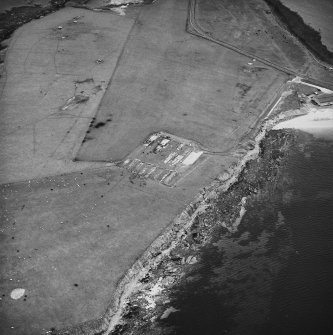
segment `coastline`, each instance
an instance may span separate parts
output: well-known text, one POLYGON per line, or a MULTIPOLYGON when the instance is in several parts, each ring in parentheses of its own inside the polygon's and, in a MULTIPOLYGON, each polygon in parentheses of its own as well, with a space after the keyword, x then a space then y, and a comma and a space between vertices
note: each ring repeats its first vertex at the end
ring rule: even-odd
POLYGON ((309 111, 309 113, 298 117, 298 118, 285 121, 280 123, 273 128, 277 130, 286 128, 293 129, 298 129, 311 134, 318 138, 322 138, 333 139, 333 108, 325 108, 318 111, 315 109, 309 111))
MULTIPOLYGON (((246 210, 246 192, 255 193, 256 189, 244 183, 242 179, 249 163, 255 161, 262 153, 262 144, 265 140, 268 132, 275 124, 285 117, 290 117, 290 114, 280 116, 278 118, 265 121, 256 137, 255 145, 251 142, 250 148, 237 164, 231 166, 228 172, 221 176, 205 189, 203 193, 199 194, 192 204, 188 206, 164 232, 155 241, 137 261, 124 277, 118 287, 116 295, 116 302, 110 306, 108 311, 104 318, 76 326, 70 330, 62 330, 55 334, 74 334, 76 329, 88 329, 83 334, 109 333, 121 333, 126 327, 121 321, 126 313, 136 315, 137 311, 129 305, 127 299, 134 292, 143 288, 145 296, 142 297, 150 307, 154 305, 155 298, 161 292, 178 281, 173 282, 178 273, 173 264, 179 262, 181 266, 195 264, 197 260, 195 255, 184 255, 180 260, 173 252, 183 242, 187 250, 196 252, 195 246, 199 247, 203 243, 208 242, 210 233, 214 227, 205 223, 202 231, 198 226, 198 217, 205 214, 221 194, 228 194, 238 185, 242 184, 241 188, 244 192, 236 196, 232 194, 226 210, 229 219, 216 223, 233 232, 246 210), (159 268, 162 263, 162 273, 169 273, 166 281, 159 281, 161 277, 157 277, 158 271, 151 277, 151 272, 159 268), (190 245, 187 238, 191 240, 190 245), (148 284, 148 288, 144 285, 148 284)), ((234 151, 234 155, 240 155, 234 151)))
MULTIPOLYGON (((240 183, 248 183, 256 185, 258 175, 264 175, 256 193, 250 194, 246 199, 246 214, 235 232, 217 226, 210 241, 198 251, 197 263, 185 265, 185 274, 172 289, 162 293, 156 300, 158 306, 152 314, 156 321, 142 325, 141 333, 150 334, 258 334, 305 334, 310 328, 314 334, 320 322, 321 333, 329 334, 330 324, 329 312, 333 306, 323 297, 331 291, 327 271, 331 267, 330 263, 331 247, 327 243, 332 240, 332 231, 329 221, 332 211, 332 163, 330 159, 332 152, 332 143, 316 139, 311 135, 301 131, 276 132, 272 130, 262 143, 262 152, 258 161, 251 161, 240 178, 240 183), (274 167, 274 160, 279 163, 267 174, 267 168, 261 169, 264 164, 274 167), (313 313, 314 306, 318 312, 313 313), (166 315, 169 310, 172 314, 166 315)), ((223 196, 217 210, 225 207, 227 199, 223 196)), ((200 225, 203 220, 209 219, 208 215, 201 215, 198 220, 200 225)), ((233 189, 234 194, 241 185, 236 185, 233 189)), ((140 334, 140 327, 134 334, 140 334)))
POLYGON ((109 307, 103 319, 105 334, 127 334, 127 330, 134 330, 134 334, 139 334, 147 331, 145 323, 154 323, 157 313, 162 314, 165 303, 160 301, 162 295, 162 300, 168 301, 168 295, 186 274, 186 266, 194 264, 198 261, 199 250, 210 242, 217 227, 225 229, 231 233, 235 232, 246 211, 247 198, 260 192, 260 184, 264 185, 268 183, 274 185, 283 162, 283 157, 288 154, 288 150, 295 140, 298 131, 302 131, 305 123, 310 121, 315 122, 319 119, 331 117, 332 109, 327 108, 326 113, 320 109, 306 105, 295 104, 293 96, 297 98, 298 85, 308 85, 296 79, 289 81, 291 90, 286 89, 279 100, 267 113, 266 117, 259 122, 257 130, 252 134, 253 138, 245 153, 236 164, 232 164, 227 172, 221 175, 198 196, 161 234, 135 263, 119 283, 113 302, 109 307), (212 213, 214 206, 220 208, 219 217, 212 213), (140 309, 143 314, 138 311, 141 305, 145 306, 146 310, 140 309), (181 250, 189 250, 184 255, 181 250), (235 193, 235 188, 242 191, 235 193))
MULTIPOLYGON (((261 190, 274 187, 278 178, 282 172, 285 158, 296 139, 299 131, 309 132, 303 129, 304 122, 302 118, 313 120, 313 113, 301 115, 287 111, 264 122, 255 140, 255 147, 251 150, 226 174, 217 183, 210 185, 210 191, 195 200, 154 243, 146 251, 142 258, 139 258, 120 283, 114 305, 110 307, 104 321, 110 325, 104 334, 169 334, 167 329, 164 333, 164 327, 169 328, 164 320, 172 313, 179 311, 174 299, 173 292, 180 290, 181 285, 187 285, 186 276, 191 277, 191 273, 195 267, 199 268, 204 265, 201 261, 201 251, 207 245, 211 244, 217 231, 224 229, 231 234, 236 233, 239 224, 246 211, 247 198, 260 196, 261 190), (289 122, 293 123, 293 127, 289 126, 289 122)), ((283 260, 286 255, 296 251, 285 245, 285 250, 281 251, 283 260)), ((267 252, 276 252, 273 244, 267 252)), ((259 227, 252 227, 255 236, 259 227)))
POLYGON ((333 50, 333 40, 329 30, 331 24, 331 20, 333 13, 333 4, 331 1, 323 0, 316 0, 318 1, 310 0, 301 1, 299 0, 279 0, 292 10, 300 14, 305 22, 319 32, 320 32, 323 44, 332 52, 333 50))
POLYGON ((26 6, 14 7, 11 9, 4 12, 0 13, 0 43, 9 38, 16 29, 32 20, 40 18, 53 12, 65 6, 65 4, 70 0, 50 0, 48 5, 44 7, 39 5, 31 6, 26 6))
MULTIPOLYGON (((288 103, 288 97, 294 96, 287 90, 262 120, 258 122, 256 131, 251 132, 254 139, 248 139, 251 143, 241 155, 237 163, 233 163, 226 172, 216 178, 213 183, 207 186, 159 236, 136 261, 119 282, 111 304, 102 318, 56 332, 53 334, 74 334, 78 327, 87 329, 88 334, 118 334, 140 334, 147 331, 146 324, 154 323, 157 313, 163 313, 161 307, 165 306, 165 302, 160 301, 161 296, 168 302, 167 296, 186 274, 185 266, 197 264, 199 249, 205 247, 211 240, 215 230, 223 228, 232 233, 236 232, 242 218, 246 212, 246 202, 249 195, 257 194, 259 187, 255 187, 253 181, 246 180, 246 176, 250 174, 259 184, 273 183, 274 185, 283 156, 288 154, 288 149, 295 139, 296 133, 294 129, 282 129, 291 127, 283 127, 284 123, 293 122, 297 124, 297 120, 301 117, 308 118, 312 116, 307 107, 292 109, 293 103, 288 103), (220 201, 221 214, 225 218, 216 220, 215 214, 212 215, 212 208, 220 201), (275 144, 274 150, 266 150, 271 144, 269 139, 271 131, 278 135, 273 142, 277 140, 281 145, 275 144), (257 173, 258 161, 265 161, 263 171, 257 173), (184 255, 180 255, 179 250, 187 250, 184 255), (199 228, 198 224, 200 216, 203 223, 199 228), (234 188, 239 188, 240 192, 234 194, 234 188), (145 306, 140 310, 138 306, 145 306)), ((229 154, 239 156, 239 150, 229 154)), ((292 80, 291 84, 298 81, 292 80)))
POLYGON ((310 26, 305 23, 303 19, 298 13, 293 11, 286 6, 279 0, 264 0, 269 7, 271 8, 272 12, 283 25, 285 25, 288 31, 295 36, 304 44, 307 49, 322 61, 326 62, 328 64, 333 65, 333 54, 322 42, 320 33, 310 26))
MULTIPOLYGON (((287 150, 293 139, 293 131, 280 131, 282 142, 286 139, 281 153, 265 151, 263 145, 270 130, 284 118, 283 114, 264 122, 255 138, 254 147, 250 150, 218 180, 207 187, 205 193, 199 195, 161 234, 127 272, 119 284, 112 303, 102 319, 98 331, 104 334, 126 334, 126 330, 138 330, 137 334, 142 333, 142 320, 149 322, 150 318, 154 319, 152 310, 165 304, 158 301, 162 294, 171 290, 177 284, 185 274, 184 269, 187 265, 196 264, 198 250, 206 245, 211 239, 211 235, 216 227, 223 227, 233 233, 245 212, 247 195, 254 194, 259 190, 253 184, 245 181, 244 176, 249 171, 249 164, 254 161, 254 165, 264 154, 275 158, 271 161, 267 160, 265 166, 266 174, 254 174, 261 182, 265 182, 267 177, 279 166, 280 157, 286 154, 287 150), (221 213, 224 217, 223 222, 212 215, 211 209, 218 201, 221 205, 221 213), (202 226, 198 226, 200 216, 207 218, 202 220, 202 226), (141 309, 141 315, 137 306, 146 306, 141 309), (181 250, 185 250, 185 255, 180 255, 181 250), (136 329, 135 322, 141 327, 136 329), (235 195, 234 190, 239 188, 235 195)), ((65 329, 58 334, 72 334, 74 329, 65 329)), ((287 113, 285 117, 291 117, 287 113)), ((90 328, 88 322, 86 326, 90 328)))

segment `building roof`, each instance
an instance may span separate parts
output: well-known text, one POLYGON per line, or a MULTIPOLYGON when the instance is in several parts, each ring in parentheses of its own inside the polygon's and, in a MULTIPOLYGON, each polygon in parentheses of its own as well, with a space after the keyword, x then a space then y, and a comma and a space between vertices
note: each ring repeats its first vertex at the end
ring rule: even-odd
POLYGON ((316 100, 321 104, 328 103, 333 103, 333 93, 331 94, 327 94, 323 93, 325 94, 320 94, 316 96, 316 100))

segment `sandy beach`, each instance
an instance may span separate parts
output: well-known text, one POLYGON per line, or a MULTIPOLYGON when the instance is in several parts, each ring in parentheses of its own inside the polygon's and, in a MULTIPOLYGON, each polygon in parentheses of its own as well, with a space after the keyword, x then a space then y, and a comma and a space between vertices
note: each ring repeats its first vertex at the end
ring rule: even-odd
POLYGON ((313 108, 305 115, 299 116, 290 120, 285 121, 280 123, 272 128, 276 130, 281 129, 298 129, 309 133, 319 138, 333 139, 333 108, 323 108, 319 109, 313 108))

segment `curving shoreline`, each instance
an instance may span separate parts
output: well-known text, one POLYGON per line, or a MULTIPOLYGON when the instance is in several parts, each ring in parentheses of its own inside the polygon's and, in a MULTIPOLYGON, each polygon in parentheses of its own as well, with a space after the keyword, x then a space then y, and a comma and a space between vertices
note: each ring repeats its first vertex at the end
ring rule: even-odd
MULTIPOLYGON (((103 318, 86 324, 88 330, 83 334, 94 334, 103 332, 111 328, 107 326, 110 321, 110 317, 116 310, 118 314, 114 314, 112 320, 112 325, 117 329, 119 328, 117 323, 116 316, 119 316, 118 321, 121 317, 121 309, 117 309, 122 303, 127 306, 126 296, 123 294, 130 293, 137 289, 133 284, 137 278, 138 272, 145 271, 146 264, 149 270, 149 264, 157 265, 172 253, 171 247, 168 243, 177 243, 185 238, 190 234, 194 240, 199 240, 197 231, 191 228, 196 227, 198 215, 207 209, 216 196, 216 189, 220 187, 222 192, 227 191, 234 185, 239 184, 241 173, 246 167, 247 162, 246 159, 253 160, 258 154, 261 142, 265 135, 264 133, 262 139, 258 138, 259 142, 253 148, 253 143, 248 146, 252 149, 246 153, 235 152, 234 153, 238 158, 240 154, 244 155, 243 159, 239 159, 239 164, 231 166, 228 174, 223 175, 207 188, 205 188, 203 193, 197 196, 193 205, 186 208, 186 213, 180 219, 181 221, 176 226, 172 226, 173 230, 166 229, 164 234, 170 233, 168 242, 164 240, 165 235, 157 239, 157 244, 154 250, 147 249, 147 259, 138 259, 136 268, 124 278, 124 284, 128 290, 125 292, 125 287, 119 286, 119 299, 118 304, 115 308, 111 305, 110 309, 110 313, 103 318), (161 247, 164 251, 160 253, 161 247), (168 255, 168 250, 171 251, 168 255)), ((239 222, 239 214, 244 207, 245 201, 243 196, 230 203, 230 207, 227 211, 231 216, 229 222, 231 230, 234 222, 239 222)), ((147 298, 153 303, 154 292, 160 287, 152 286, 156 289, 149 291, 147 298)), ((257 132, 262 120, 257 123, 254 132, 257 132)), ((81 325, 77 327, 82 333, 85 326, 81 325)), ((191 255, 190 263, 195 261, 191 255)), ((139 280, 144 280, 141 284, 145 282, 146 276, 139 280)), ((60 334, 66 334, 66 331, 62 332, 60 334)))
POLYGON ((10 36, 16 29, 32 20, 37 19, 53 12, 65 6, 65 4, 70 0, 50 0, 48 5, 44 7, 39 5, 31 6, 25 6, 15 7, 0 14, 0 43, 5 40, 9 38, 10 36))
MULTIPOLYGON (((223 174, 207 188, 205 193, 199 194, 196 198, 153 243, 128 271, 120 282, 112 303, 109 307, 103 319, 102 334, 127 334, 127 330, 135 334, 139 334, 148 329, 152 325, 159 314, 163 314, 162 310, 169 298, 169 293, 175 289, 187 272, 186 266, 197 263, 201 248, 211 242, 215 230, 222 227, 230 232, 235 232, 246 210, 247 198, 260 192, 261 186, 268 183, 273 184, 279 174, 279 170, 283 163, 284 156, 288 155, 288 150, 294 142, 296 135, 295 130, 284 129, 280 131, 286 120, 294 120, 298 117, 310 113, 306 108, 291 110, 288 104, 283 108, 275 106, 261 122, 253 138, 252 145, 237 163, 230 167, 227 173, 223 174)), ((286 99, 289 95, 283 95, 282 101, 286 99)))
POLYGON ((216 230, 225 229, 231 233, 235 232, 242 216, 245 212, 247 198, 260 193, 261 186, 274 183, 290 147, 294 142, 296 135, 295 130, 273 130, 284 121, 299 115, 299 111, 287 111, 272 115, 269 119, 263 120, 254 141, 255 145, 234 165, 224 174, 206 188, 206 192, 198 195, 194 200, 161 234, 127 272, 119 283, 111 304, 101 319, 71 328, 64 329, 57 334, 74 334, 78 326, 84 328, 88 334, 136 334, 149 333, 154 334, 163 330, 163 325, 156 322, 167 310, 172 310, 173 306, 169 307, 170 295, 180 284, 183 278, 191 271, 189 267, 200 261, 200 250, 210 243, 214 237, 216 230))
MULTIPOLYGON (((191 256, 195 264, 198 249, 206 245, 211 239, 211 235, 216 227, 221 226, 231 232, 235 230, 245 209, 246 197, 251 194, 257 192, 257 188, 243 180, 251 161, 255 161, 264 155, 264 145, 268 132, 278 123, 288 116, 283 114, 265 121, 255 138, 255 145, 227 174, 222 175, 220 180, 213 183, 207 188, 208 192, 204 194, 200 194, 174 221, 155 241, 133 265, 120 282, 112 303, 108 309, 103 319, 102 325, 99 331, 103 334, 123 333, 127 330, 138 330, 138 335, 142 329, 136 329, 135 320, 142 326, 142 315, 136 311, 129 321, 126 315, 133 312, 132 306, 138 305, 138 294, 140 297, 140 304, 146 303, 148 307, 144 313, 144 319, 149 320, 149 307, 156 307, 154 300, 156 296, 164 291, 172 289, 184 275, 182 268, 191 256), (199 216, 205 216, 207 211, 209 218, 212 207, 219 201, 223 207, 222 212, 225 217, 223 222, 219 221, 205 225, 201 229, 197 227, 199 216), (179 249, 188 249, 192 255, 185 257, 185 262, 177 265, 173 262, 179 258, 179 249), (161 279, 171 266, 179 269, 171 273, 172 281, 169 274, 166 280, 161 279), (186 239, 194 234, 201 237, 190 238, 193 244, 186 239), (233 195, 234 188, 240 189, 233 195)), ((279 164, 279 155, 272 161, 273 165, 267 164, 266 171, 268 176, 279 164)), ((286 138, 283 134, 287 135, 287 142, 292 143, 293 133, 283 130, 281 139, 286 138)), ((284 155, 285 149, 279 154, 284 155)), ((287 149, 288 143, 283 148, 287 149)), ((263 176, 258 176, 259 181, 263 176)))
POLYGON ((282 23, 288 29, 290 33, 294 35, 317 57, 321 60, 333 66, 333 53, 327 49, 327 48, 322 42, 320 33, 310 26, 305 23, 303 19, 298 13, 293 11, 286 6, 279 0, 264 0, 271 9, 273 13, 282 23))

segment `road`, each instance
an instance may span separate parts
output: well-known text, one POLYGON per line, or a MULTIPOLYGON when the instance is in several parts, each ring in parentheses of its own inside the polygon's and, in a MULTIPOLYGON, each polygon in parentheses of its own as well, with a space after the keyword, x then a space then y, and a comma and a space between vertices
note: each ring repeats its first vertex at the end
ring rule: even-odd
POLYGON ((262 64, 260 74, 244 71, 248 57, 205 36, 195 36, 186 32, 186 19, 193 21, 193 3, 186 0, 163 0, 148 6, 129 8, 126 16, 67 8, 17 29, 10 42, 5 62, 6 74, 1 80, 1 160, 0 164, 1 222, 1 292, 0 329, 3 334, 34 335, 55 328, 74 327, 73 334, 88 334, 102 326, 104 313, 112 302, 118 283, 130 267, 182 210, 215 178, 226 171, 242 157, 234 155, 241 140, 251 140, 267 109, 288 76, 262 64), (125 157, 139 146, 148 135, 158 131, 164 131, 195 142, 213 152, 229 152, 229 155, 208 155, 205 161, 171 188, 150 181, 134 180, 126 171, 106 163, 125 157), (9 293, 16 288, 25 288, 26 300, 12 300, 9 293), (76 105, 70 105, 71 99, 80 94, 89 99, 76 105))
MULTIPOLYGON (((276 70, 281 71, 289 75, 297 76, 301 77, 311 82, 324 85, 332 85, 332 83, 319 80, 309 77, 303 72, 297 71, 274 63, 268 60, 251 53, 250 53, 231 44, 214 38, 210 33, 201 28, 196 19, 197 0, 189 0, 188 15, 188 21, 187 31, 191 34, 193 34, 200 37, 227 48, 252 59, 255 59, 260 62, 267 65, 276 70)), ((317 58, 302 45, 302 48, 306 50, 306 51, 317 64, 328 71, 331 67, 316 59, 317 58)))

